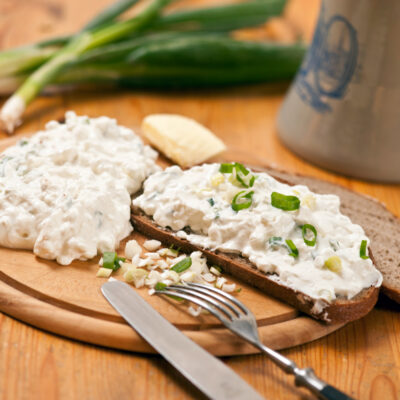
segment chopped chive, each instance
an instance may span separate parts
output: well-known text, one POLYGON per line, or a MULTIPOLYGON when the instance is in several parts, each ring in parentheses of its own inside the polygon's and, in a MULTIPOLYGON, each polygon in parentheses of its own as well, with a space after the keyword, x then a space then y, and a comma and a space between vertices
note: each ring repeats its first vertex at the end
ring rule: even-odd
POLYGON ((270 238, 269 238, 268 242, 270 246, 274 247, 278 246, 282 246, 284 243, 282 237, 272 237, 270 238))
POLYGON ((236 162, 234 165, 236 172, 236 179, 245 187, 250 187, 254 186, 255 176, 251 174, 249 177, 250 172, 244 165, 236 162), (247 179, 243 179, 244 177, 248 177, 247 179))
POLYGON ((215 202, 213 198, 210 198, 207 200, 211 206, 214 206, 215 204, 215 202))
POLYGON ((302 236, 304 241, 307 246, 315 246, 317 238, 317 231, 315 227, 313 225, 309 224, 304 224, 302 227, 302 236), (307 230, 310 230, 314 235, 313 239, 312 240, 308 240, 306 237, 307 233, 307 230))
POLYGON ((232 208, 234 211, 238 211, 249 208, 251 206, 252 202, 252 197, 254 193, 254 191, 249 192, 243 191, 239 191, 234 197, 231 204, 232 208))
POLYGON ((171 269, 173 271, 180 273, 188 269, 192 265, 192 261, 190 257, 187 257, 185 258, 174 265, 171 269))
POLYGON ((288 239, 284 241, 282 237, 272 237, 270 238, 269 238, 268 242, 271 247, 277 247, 281 246, 286 248, 289 252, 289 255, 294 256, 292 257, 297 258, 299 254, 297 247, 294 244, 292 240, 288 239))
POLYGON ((242 186, 247 188, 253 186, 255 181, 255 176, 253 175, 247 176, 251 173, 250 172, 243 164, 235 162, 234 164, 228 163, 224 163, 220 165, 220 167, 219 171, 222 173, 233 173, 235 169, 235 172, 234 177, 236 181, 240 183, 242 186))
POLYGON ((292 240, 288 239, 285 241, 289 249, 290 250, 289 255, 295 258, 297 258, 299 254, 299 252, 297 248, 293 242, 292 240))
POLYGON ((361 241, 360 250, 360 257, 363 259, 367 259, 371 258, 367 255, 367 240, 363 240, 361 241))
POLYGON ((179 255, 180 248, 175 248, 175 247, 172 243, 171 246, 170 245, 169 250, 175 254, 175 255, 179 255))
POLYGON ((220 166, 219 172, 224 173, 232 173, 234 166, 233 164, 229 163, 222 163, 220 166))
POLYGON ((222 268, 221 267, 217 265, 213 265, 212 267, 216 269, 219 273, 222 273, 222 268))
POLYGON ((160 290, 160 291, 164 290, 167 286, 166 284, 161 282, 157 282, 155 286, 155 290, 160 290))
POLYGON ((271 197, 271 204, 273 207, 281 209, 285 211, 293 211, 299 209, 300 205, 300 200, 298 197, 294 196, 289 196, 276 192, 272 192, 271 197))
POLYGON ((104 252, 103 255, 103 267, 106 268, 110 269, 114 269, 114 264, 117 257, 117 256, 116 252, 104 252))
POLYGON ((113 270, 115 271, 119 269, 121 265, 120 266, 120 262, 125 262, 126 260, 126 258, 122 257, 118 257, 118 256, 115 258, 113 270))
MULTIPOLYGON (((154 288, 155 288, 156 291, 164 291, 167 287, 167 285, 165 283, 161 282, 157 282, 154 288)), ((185 300, 181 298, 176 296, 170 295, 166 295, 169 297, 177 301, 183 301, 185 300)))

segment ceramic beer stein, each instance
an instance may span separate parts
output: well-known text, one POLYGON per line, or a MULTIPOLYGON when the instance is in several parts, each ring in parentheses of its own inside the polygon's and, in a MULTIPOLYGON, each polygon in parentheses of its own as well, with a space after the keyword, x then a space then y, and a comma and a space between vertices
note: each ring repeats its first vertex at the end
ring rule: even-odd
POLYGON ((323 0, 319 17, 311 46, 279 112, 278 119, 278 132, 283 143, 294 152, 309 161, 318 165, 337 172, 358 178, 390 182, 400 182, 400 1, 396 0, 323 0))

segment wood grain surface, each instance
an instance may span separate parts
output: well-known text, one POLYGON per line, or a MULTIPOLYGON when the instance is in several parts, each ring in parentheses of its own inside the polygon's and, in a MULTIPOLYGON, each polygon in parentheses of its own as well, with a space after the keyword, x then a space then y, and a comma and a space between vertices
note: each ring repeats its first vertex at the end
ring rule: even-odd
MULTIPOLYGON (((335 175, 317 168, 296 157, 282 146, 276 136, 275 117, 287 86, 282 84, 197 93, 155 93, 119 91, 103 93, 73 93, 38 99, 28 110, 24 126, 17 131, 19 135, 42 128, 47 120, 61 117, 66 110, 71 109, 94 116, 105 114, 117 118, 121 123, 137 129, 144 115, 155 112, 178 112, 196 119, 213 130, 234 150, 254 153, 254 163, 261 161, 275 164, 285 169, 326 179, 374 197, 385 203, 391 211, 400 217, 400 186, 363 182, 335 175)), ((202 399, 202 395, 159 357, 111 350, 68 340, 33 328, 0 313, 0 399, 152 399, 202 399)), ((397 305, 382 298, 377 307, 366 317, 322 339, 282 352, 302 366, 313 366, 319 376, 358 399, 384 399, 392 400, 400 398, 400 318, 397 305)), ((73 31, 111 0, 0 0, 0 48, 6 48, 41 38, 73 31)), ((225 362, 268 399, 303 399, 312 398, 306 392, 293 386, 293 381, 261 355, 226 357, 225 362)), ((318 1, 301 0, 291 3, 286 17, 290 25, 310 34, 318 6, 318 1)), ((197 0, 180 2, 186 4, 205 2, 197 0)))

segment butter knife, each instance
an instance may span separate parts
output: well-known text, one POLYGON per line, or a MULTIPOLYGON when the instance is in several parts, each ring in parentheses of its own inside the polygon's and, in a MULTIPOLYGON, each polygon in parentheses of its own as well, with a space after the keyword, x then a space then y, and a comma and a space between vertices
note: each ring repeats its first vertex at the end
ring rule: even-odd
POLYGON ((252 400, 259 400, 264 398, 221 361, 206 351, 186 336, 163 317, 127 284, 116 280, 106 282, 101 288, 103 295, 137 333, 141 336, 160 354, 196 387, 211 399, 220 400, 237 400, 241 399, 252 400))

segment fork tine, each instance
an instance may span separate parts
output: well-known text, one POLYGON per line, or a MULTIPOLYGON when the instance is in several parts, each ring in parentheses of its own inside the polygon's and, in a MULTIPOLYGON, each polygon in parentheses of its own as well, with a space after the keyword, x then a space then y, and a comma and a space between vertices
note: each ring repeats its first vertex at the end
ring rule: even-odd
POLYGON ((172 285, 164 289, 168 291, 173 290, 179 293, 185 293, 189 295, 194 296, 203 300, 215 307, 222 312, 229 318, 232 320, 233 318, 232 314, 230 313, 216 301, 208 295, 205 295, 201 293, 199 293, 193 290, 193 288, 186 287, 182 285, 178 286, 179 285, 172 285))
POLYGON ((164 290, 155 290, 156 293, 159 294, 169 295, 179 297, 189 301, 200 306, 208 311, 214 316, 218 319, 224 324, 228 323, 229 321, 218 312, 217 313, 216 309, 209 305, 208 303, 193 296, 183 293, 168 289, 168 290, 162 289, 164 290))
POLYGON ((217 294, 222 296, 228 299, 244 312, 244 313, 248 315, 252 315, 252 312, 241 302, 231 295, 221 290, 217 289, 213 287, 195 283, 187 283, 188 286, 196 287, 204 293, 207 291, 210 291, 217 294))

